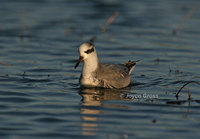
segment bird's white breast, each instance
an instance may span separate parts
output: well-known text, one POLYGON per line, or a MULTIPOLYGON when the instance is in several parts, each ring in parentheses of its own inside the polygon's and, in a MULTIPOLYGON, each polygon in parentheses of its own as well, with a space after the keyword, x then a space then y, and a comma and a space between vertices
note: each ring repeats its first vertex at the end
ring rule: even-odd
POLYGON ((81 84, 85 86, 98 86, 99 82, 97 79, 92 76, 84 77, 83 75, 80 80, 81 84))

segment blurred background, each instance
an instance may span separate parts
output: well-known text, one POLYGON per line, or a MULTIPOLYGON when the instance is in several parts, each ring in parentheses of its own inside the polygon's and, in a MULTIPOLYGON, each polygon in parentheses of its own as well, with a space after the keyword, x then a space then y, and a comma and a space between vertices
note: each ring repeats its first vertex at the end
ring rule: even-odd
POLYGON ((120 0, 28 0, 1 0, 0 5, 0 120, 0 138, 7 138, 73 138, 131 138, 135 137, 140 138, 167 138, 176 137, 181 138, 200 137, 199 131, 200 125, 200 96, 199 92, 200 72, 200 26, 200 0, 166 0, 128 0, 124 1, 120 0), (132 82, 128 88, 118 90, 100 89, 95 88, 91 89, 81 89, 78 82, 81 71, 82 64, 74 71, 74 66, 79 56, 78 49, 81 43, 90 39, 96 36, 95 45, 101 63, 123 63, 129 60, 140 60, 133 71, 132 82), (183 88, 177 100, 175 95, 182 86, 189 81, 195 81, 183 88), (148 94, 148 98, 143 96, 148 94))

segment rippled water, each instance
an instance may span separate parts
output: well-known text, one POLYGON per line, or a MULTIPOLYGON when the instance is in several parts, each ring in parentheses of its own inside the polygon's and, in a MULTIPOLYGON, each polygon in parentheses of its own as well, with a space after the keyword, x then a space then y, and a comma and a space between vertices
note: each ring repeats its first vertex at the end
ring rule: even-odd
POLYGON ((166 1, 158 0, 137 0, 133 1, 129 0, 124 1, 116 0, 96 0, 92 1, 86 0, 63 0, 55 1, 49 0, 33 1, 17 1, 12 0, 0 2, 0 79, 0 138, 68 138, 125 138, 170 138, 174 137, 179 138, 199 138, 200 120, 200 102, 199 85, 194 83, 188 84, 180 93, 178 99, 175 97, 175 93, 188 81, 193 81, 200 82, 200 48, 200 27, 200 1, 196 0, 185 1, 171 0, 166 1), (78 48, 81 43, 96 35, 97 39, 95 43, 100 61, 104 63, 123 63, 129 60, 141 60, 133 71, 132 82, 130 86, 124 89, 115 90, 107 89, 99 89, 95 88, 81 89, 78 83, 82 65, 76 70, 73 68, 79 55, 78 48), (108 18, 117 11, 120 13, 110 25, 104 34, 100 32, 108 18), (184 23, 175 35, 171 33, 180 23, 184 23), (188 19, 184 21, 184 16, 186 19, 188 14, 188 19), (188 94, 192 95, 188 100, 188 94))

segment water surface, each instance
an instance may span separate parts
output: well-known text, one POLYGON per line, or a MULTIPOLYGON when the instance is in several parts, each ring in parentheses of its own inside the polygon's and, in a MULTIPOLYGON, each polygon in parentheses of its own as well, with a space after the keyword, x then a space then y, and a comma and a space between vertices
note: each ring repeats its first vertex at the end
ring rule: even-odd
POLYGON ((199 1, 195 0, 186 1, 172 0, 165 1, 157 0, 146 1, 146 0, 127 1, 113 0, 96 0, 92 1, 86 0, 80 0, 54 1, 50 0, 42 1, 1 1, 0 20, 0 121, 0 138, 7 138, 110 138, 182 138, 199 138, 200 118, 200 102, 199 85, 194 83, 188 85, 180 92, 178 101, 174 94, 188 81, 193 81, 200 82, 200 48, 200 30, 199 26, 200 22, 199 1), (141 59, 134 70, 131 78, 132 82, 130 86, 126 88, 117 90, 90 88, 81 89, 78 82, 81 71, 82 64, 74 71, 74 66, 79 56, 78 52, 78 48, 81 43, 88 40, 93 36, 97 37, 95 44, 99 58, 102 63, 123 63, 129 60, 137 60, 141 59), (107 29, 105 33, 101 33, 101 30, 108 18, 117 11, 120 13, 113 22, 107 29), (176 34, 172 34, 173 29, 183 22, 184 18, 192 9, 194 8, 192 15, 181 27, 176 34), (188 99, 188 94, 191 94, 191 99, 188 99))

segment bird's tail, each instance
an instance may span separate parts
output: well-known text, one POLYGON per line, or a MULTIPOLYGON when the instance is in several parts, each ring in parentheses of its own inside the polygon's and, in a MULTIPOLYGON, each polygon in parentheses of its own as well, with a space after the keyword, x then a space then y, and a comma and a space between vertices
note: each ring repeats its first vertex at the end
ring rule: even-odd
POLYGON ((137 61, 138 62, 141 60, 134 61, 130 61, 130 60, 126 63, 123 64, 129 69, 129 74, 131 74, 131 73, 135 67, 137 61))

